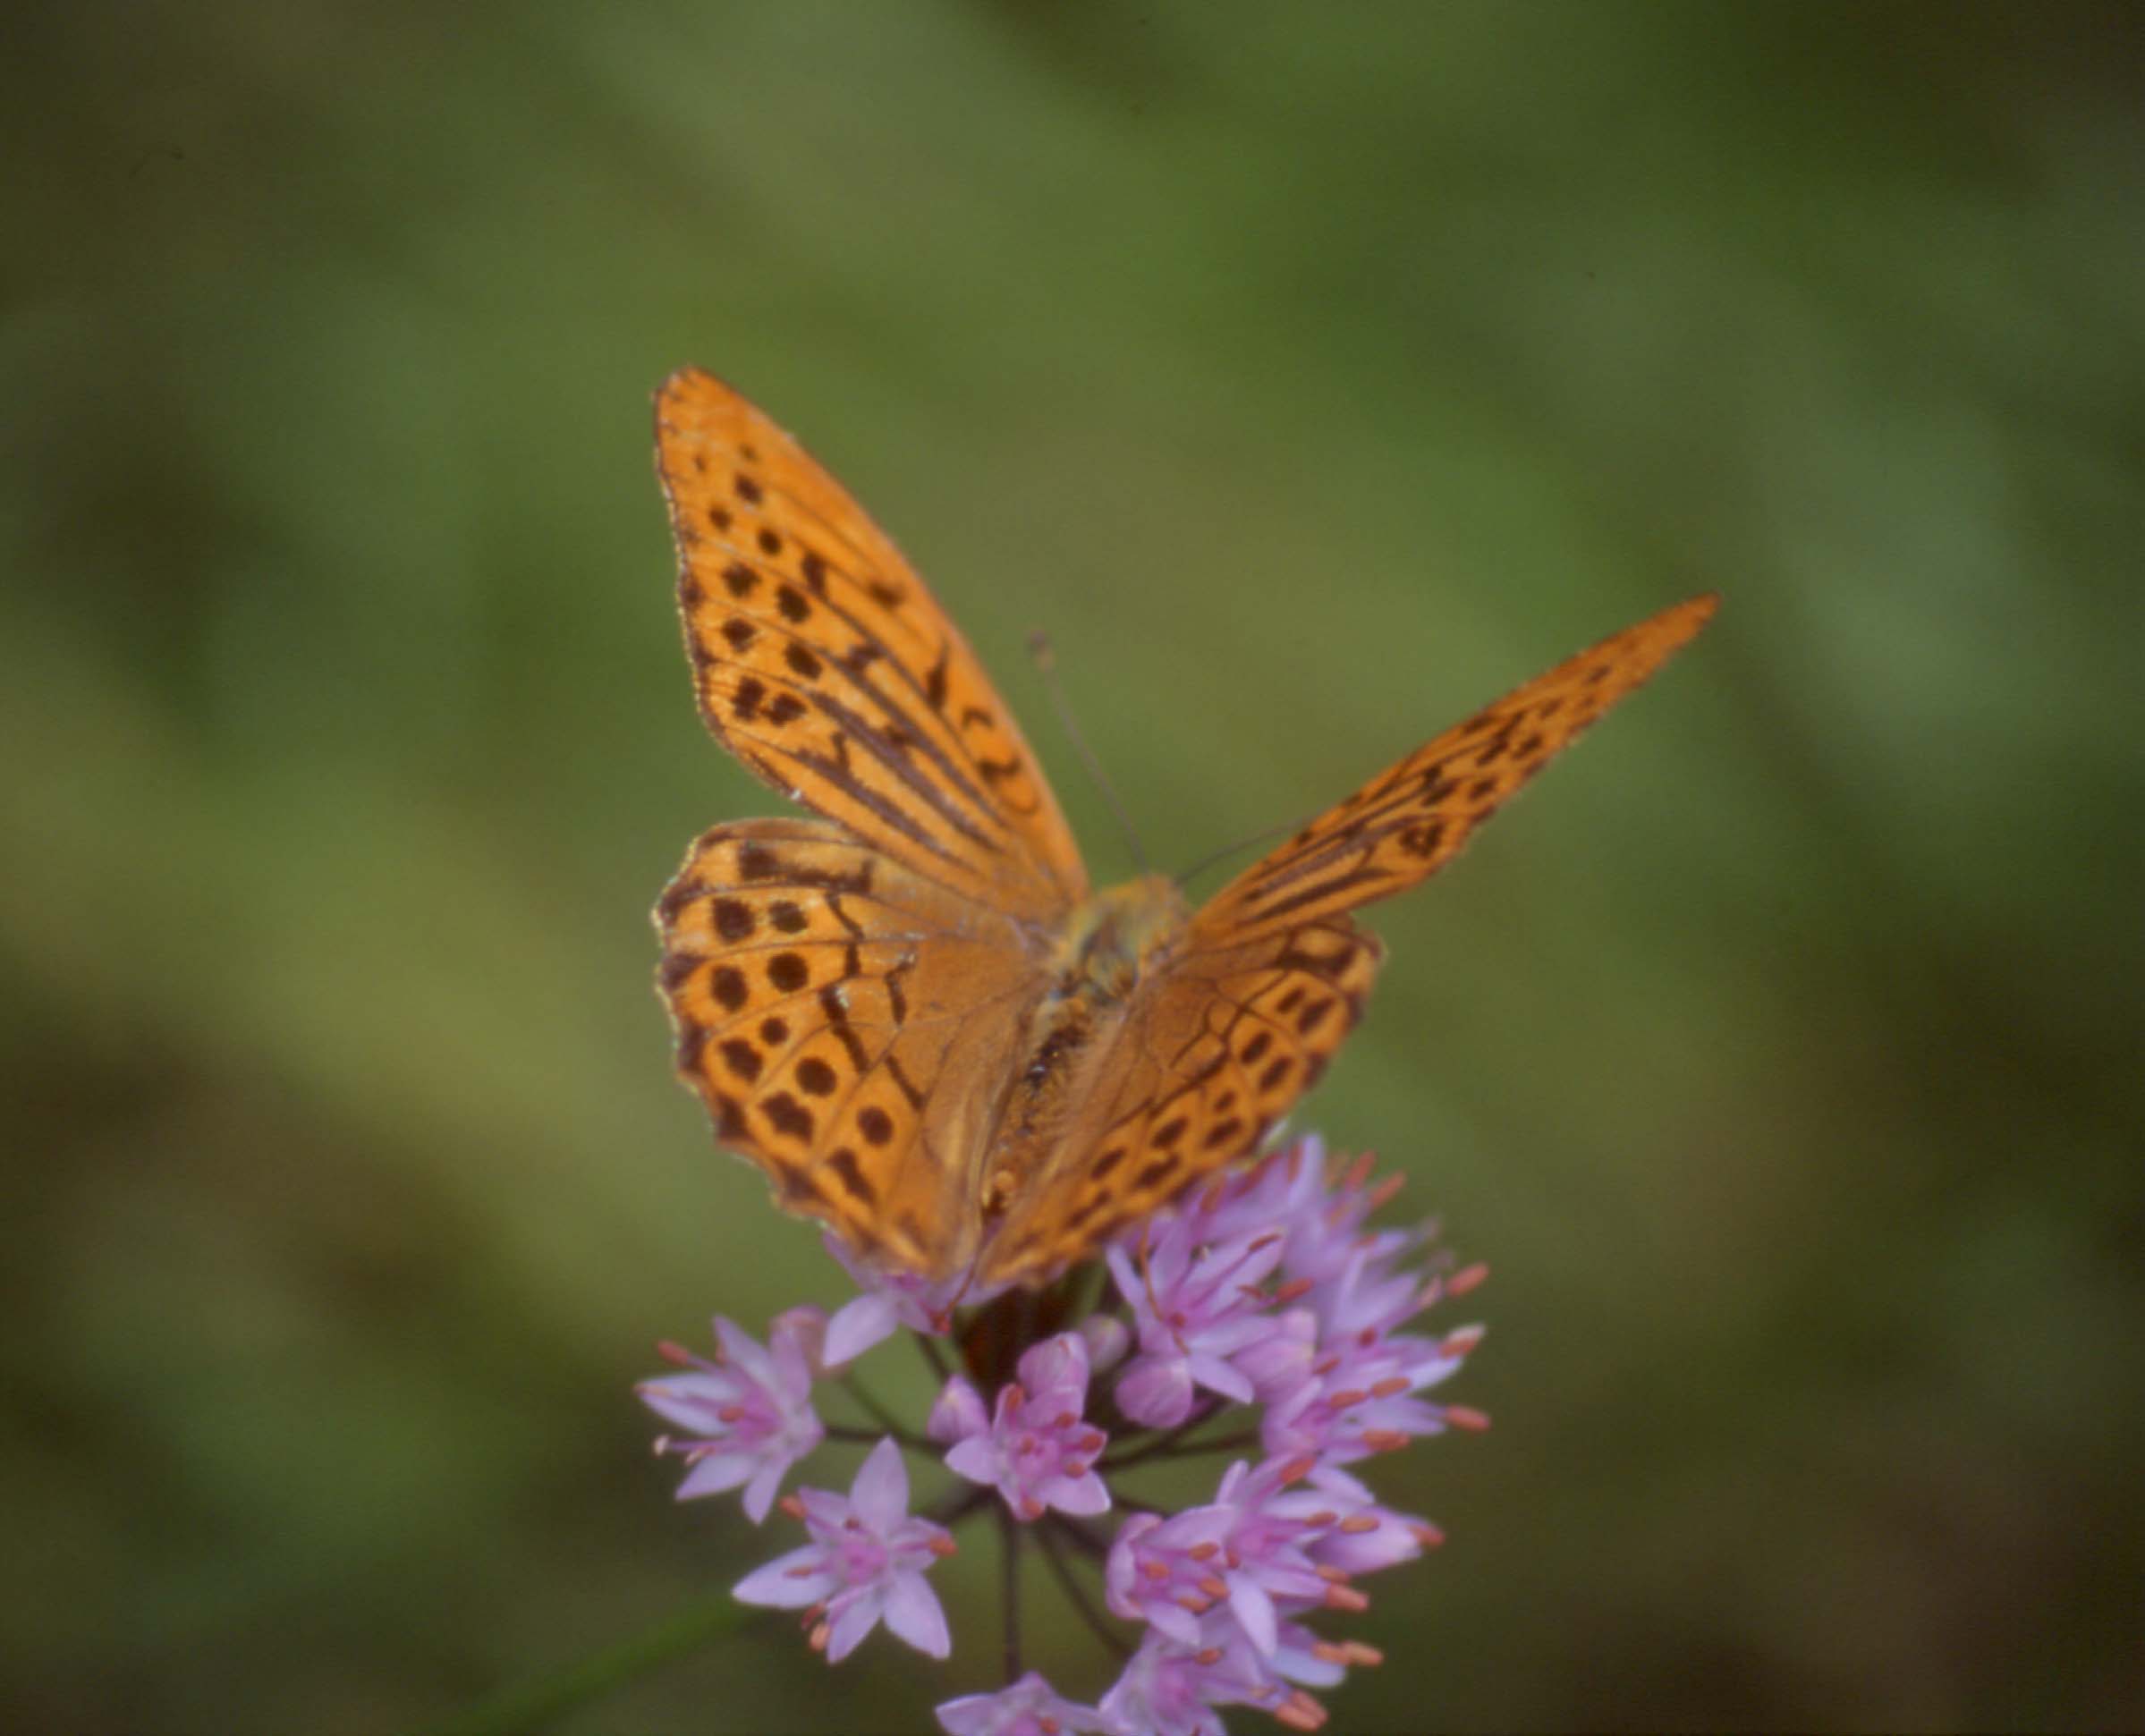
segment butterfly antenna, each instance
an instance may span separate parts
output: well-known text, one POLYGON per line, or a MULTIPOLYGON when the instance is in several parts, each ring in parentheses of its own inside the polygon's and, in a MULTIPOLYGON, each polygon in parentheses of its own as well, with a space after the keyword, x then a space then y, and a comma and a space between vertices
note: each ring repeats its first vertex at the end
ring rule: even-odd
POLYGON ((1308 815, 1298 820, 1270 827, 1238 840, 1197 860, 1191 867, 1174 876, 1179 888, 1187 887, 1192 879, 1234 854, 1271 840, 1297 833, 1315 817, 1308 815))
POLYGON ((1102 795, 1140 873, 1148 873, 1148 859, 1135 827, 1103 767, 1081 731, 1056 676, 1054 648, 1047 634, 1039 630, 1030 633, 1029 651, 1064 730, 1077 754, 1102 795))

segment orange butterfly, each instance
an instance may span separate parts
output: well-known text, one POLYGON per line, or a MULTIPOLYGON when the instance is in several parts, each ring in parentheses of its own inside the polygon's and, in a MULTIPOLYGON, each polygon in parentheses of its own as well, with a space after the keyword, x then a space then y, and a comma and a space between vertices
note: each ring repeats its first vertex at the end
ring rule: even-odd
POLYGON ((1093 892, 1068 827, 1019 730, 965 641, 886 535, 791 437, 714 377, 686 368, 657 394, 657 459, 681 564, 680 609, 701 715, 718 741, 767 783, 821 817, 734 821, 702 834, 656 910, 679 1072, 708 1103, 719 1141, 761 1164, 783 1208, 823 1220, 871 1261, 928 1277, 1040 1283, 1203 1177, 1250 1153, 1311 1084, 1359 1016, 1384 951, 1349 912, 1417 884, 1454 857, 1476 826, 1607 707, 1643 682, 1711 615, 1717 598, 1697 597, 1599 643, 1440 735, 1347 797, 1194 910, 1166 876, 1093 892))

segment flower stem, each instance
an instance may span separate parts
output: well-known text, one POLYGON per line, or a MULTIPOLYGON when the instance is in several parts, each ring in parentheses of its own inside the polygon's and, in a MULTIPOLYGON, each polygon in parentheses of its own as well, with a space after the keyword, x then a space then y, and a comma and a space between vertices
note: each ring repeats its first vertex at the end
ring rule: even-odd
MULTIPOLYGON (((852 1398, 882 1428, 905 1448, 928 1452, 931 1450, 929 1444, 909 1430, 864 1387, 854 1373, 843 1376, 842 1384, 852 1398)), ((828 1431, 830 1437, 876 1440, 878 1436, 843 1432, 830 1427, 828 1431)))
POLYGON ((960 1486, 955 1487, 923 1512, 923 1516, 951 1529, 996 1497, 996 1490, 989 1486, 960 1486))
POLYGON ((1060 1533, 1087 1555, 1098 1562, 1106 1558, 1109 1545, 1097 1531, 1084 1521, 1072 1516, 1058 1514, 1054 1516, 1054 1521, 1060 1533))
POLYGON ((1010 1688, 1022 1676, 1019 1592, 1019 1571, 1022 1533, 1007 1509, 1002 1505, 997 1509, 1002 1545, 1002 1599, 1005 1615, 1005 1632, 1003 1665, 1005 1684, 1010 1688))
POLYGON ((1106 1458, 1097 1462, 1096 1469, 1106 1473, 1155 1460, 1192 1457, 1213 1452, 1234 1451, 1260 1443, 1261 1435, 1256 1429, 1248 1429, 1191 1442, 1159 1441, 1114 1460, 1106 1458))
POLYGON ((632 1681, 701 1647, 751 1627, 767 1628, 770 1617, 737 1603, 728 1590, 691 1605, 641 1633, 556 1672, 508 1686, 435 1728, 435 1736, 523 1736, 555 1723, 578 1707, 598 1699, 632 1681))
POLYGON ((1206 1404, 1196 1410, 1180 1424, 1143 1444, 1115 1453, 1106 1453, 1096 1462, 1095 1469, 1105 1473, 1174 1452, 1185 1437, 1216 1414, 1219 1406, 1206 1404))
POLYGON ((1108 1625, 1101 1611, 1097 1608, 1081 1586, 1061 1549, 1061 1527, 1056 1520, 1038 1529, 1038 1539, 1042 1555, 1069 1602, 1100 1642, 1120 1659, 1131 1656, 1132 1645, 1108 1625))
POLYGON ((922 1333, 911 1331, 910 1335, 935 1375, 941 1388, 950 1377, 951 1370, 936 1344, 922 1333))

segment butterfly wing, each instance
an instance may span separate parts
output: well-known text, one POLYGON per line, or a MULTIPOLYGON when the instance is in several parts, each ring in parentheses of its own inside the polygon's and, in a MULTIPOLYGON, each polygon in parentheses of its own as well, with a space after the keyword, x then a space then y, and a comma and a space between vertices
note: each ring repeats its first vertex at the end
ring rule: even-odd
POLYGON ((979 1227, 973 1163, 1003 1093, 1005 1032, 1023 1020, 1047 985, 1007 917, 978 907, 829 822, 766 818, 718 826, 699 838, 655 912, 663 946, 660 985, 673 1016, 679 1074, 704 1097, 723 1144, 749 1156, 767 1172, 778 1206, 827 1222, 862 1254, 893 1266, 938 1277, 966 1264, 979 1227))
POLYGON ((657 463, 680 560, 679 600, 701 715, 716 739, 772 787, 835 821, 904 868, 989 909, 1027 918, 1060 918, 1088 889, 1072 835, 1017 726, 967 644, 889 539, 801 446, 740 394, 705 372, 685 368, 666 381, 657 396, 657 463))
POLYGON ((1225 946, 1403 892, 1453 860, 1476 828, 1610 707, 1641 685, 1701 628, 1718 605, 1711 594, 1684 601, 1581 652, 1448 730, 1354 792, 1224 888, 1196 914, 1191 951, 1225 946))
POLYGON ((1255 1147, 1318 1078, 1360 1015, 1384 953, 1383 945, 1344 917, 1307 921, 1227 946, 1208 946, 1167 968, 1131 1012, 1103 1072, 1112 1080, 1061 1147, 1062 1157, 998 1228, 983 1253, 985 1282, 1044 1279, 1088 1255, 1100 1240, 1155 1210, 1186 1187, 1255 1147))
POLYGON ((1412 887, 1454 856, 1476 827, 1609 706, 1635 689, 1705 623, 1717 604, 1711 596, 1691 599, 1605 640, 1501 699, 1362 786, 1237 878, 1195 914, 1182 941, 1143 986, 1104 1071, 1117 1081, 998 1227, 984 1254, 987 1278, 1040 1277, 1084 1256, 1106 1235, 1250 1151, 1310 1087, 1360 1016, 1384 949, 1352 923, 1354 907, 1412 887))

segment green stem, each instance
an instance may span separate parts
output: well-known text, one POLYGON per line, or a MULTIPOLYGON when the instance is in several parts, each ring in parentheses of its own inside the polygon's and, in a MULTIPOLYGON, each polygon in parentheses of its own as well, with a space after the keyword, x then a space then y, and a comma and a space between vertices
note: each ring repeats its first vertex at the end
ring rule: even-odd
POLYGON ((1106 1474, 1152 1461, 1190 1457, 1221 1452, 1231 1452, 1259 1444, 1262 1437, 1257 1430, 1247 1430, 1187 1442, 1158 1443, 1114 1460, 1108 1457, 1097 1461, 1093 1469, 1106 1474))
POLYGON ((1004 1620, 1003 1669, 1005 1685, 1010 1688, 1022 1675, 1022 1641, 1019 1596, 1022 1533, 1003 1504, 997 1509, 1001 1536, 1001 1595, 1004 1620))
POLYGON ((935 1343, 923 1334, 911 1330, 910 1334, 924 1359, 930 1367, 941 1389, 951 1376, 951 1370, 935 1343))
POLYGON ((605 1697, 632 1681, 752 1624, 765 1624, 767 1613, 739 1603, 726 1591, 691 1605, 638 1635, 550 1674, 511 1685, 435 1728, 435 1736, 523 1736, 549 1725, 578 1707, 605 1697))
POLYGON ((988 1486, 957 1485, 929 1507, 920 1510, 919 1515, 950 1529, 997 1498, 996 1489, 988 1486))
MULTIPOLYGON (((866 1389, 852 1373, 842 1376, 842 1384, 853 1400, 887 1433, 904 1447, 920 1451, 930 1451, 930 1444, 911 1432, 866 1389)), ((835 1430, 829 1428, 829 1435, 835 1435, 835 1430)))
POLYGON ((1068 1600, 1089 1628, 1113 1655, 1121 1660, 1130 1656, 1132 1648, 1129 1642, 1110 1628, 1101 1611, 1097 1608, 1081 1586, 1060 1548, 1060 1533, 1054 1518, 1038 1529, 1038 1539, 1046 1562, 1068 1600))
POLYGON ((1061 1513, 1051 1516, 1061 1535, 1074 1545, 1083 1554, 1098 1562, 1106 1561, 1110 1545, 1100 1533, 1084 1520, 1070 1515, 1061 1513))
POLYGON ((1222 1408, 1218 1403, 1208 1402, 1200 1405, 1180 1424, 1140 1444, 1106 1453, 1095 1463, 1094 1469, 1105 1474, 1175 1452, 1185 1437, 1218 1413, 1222 1408))

